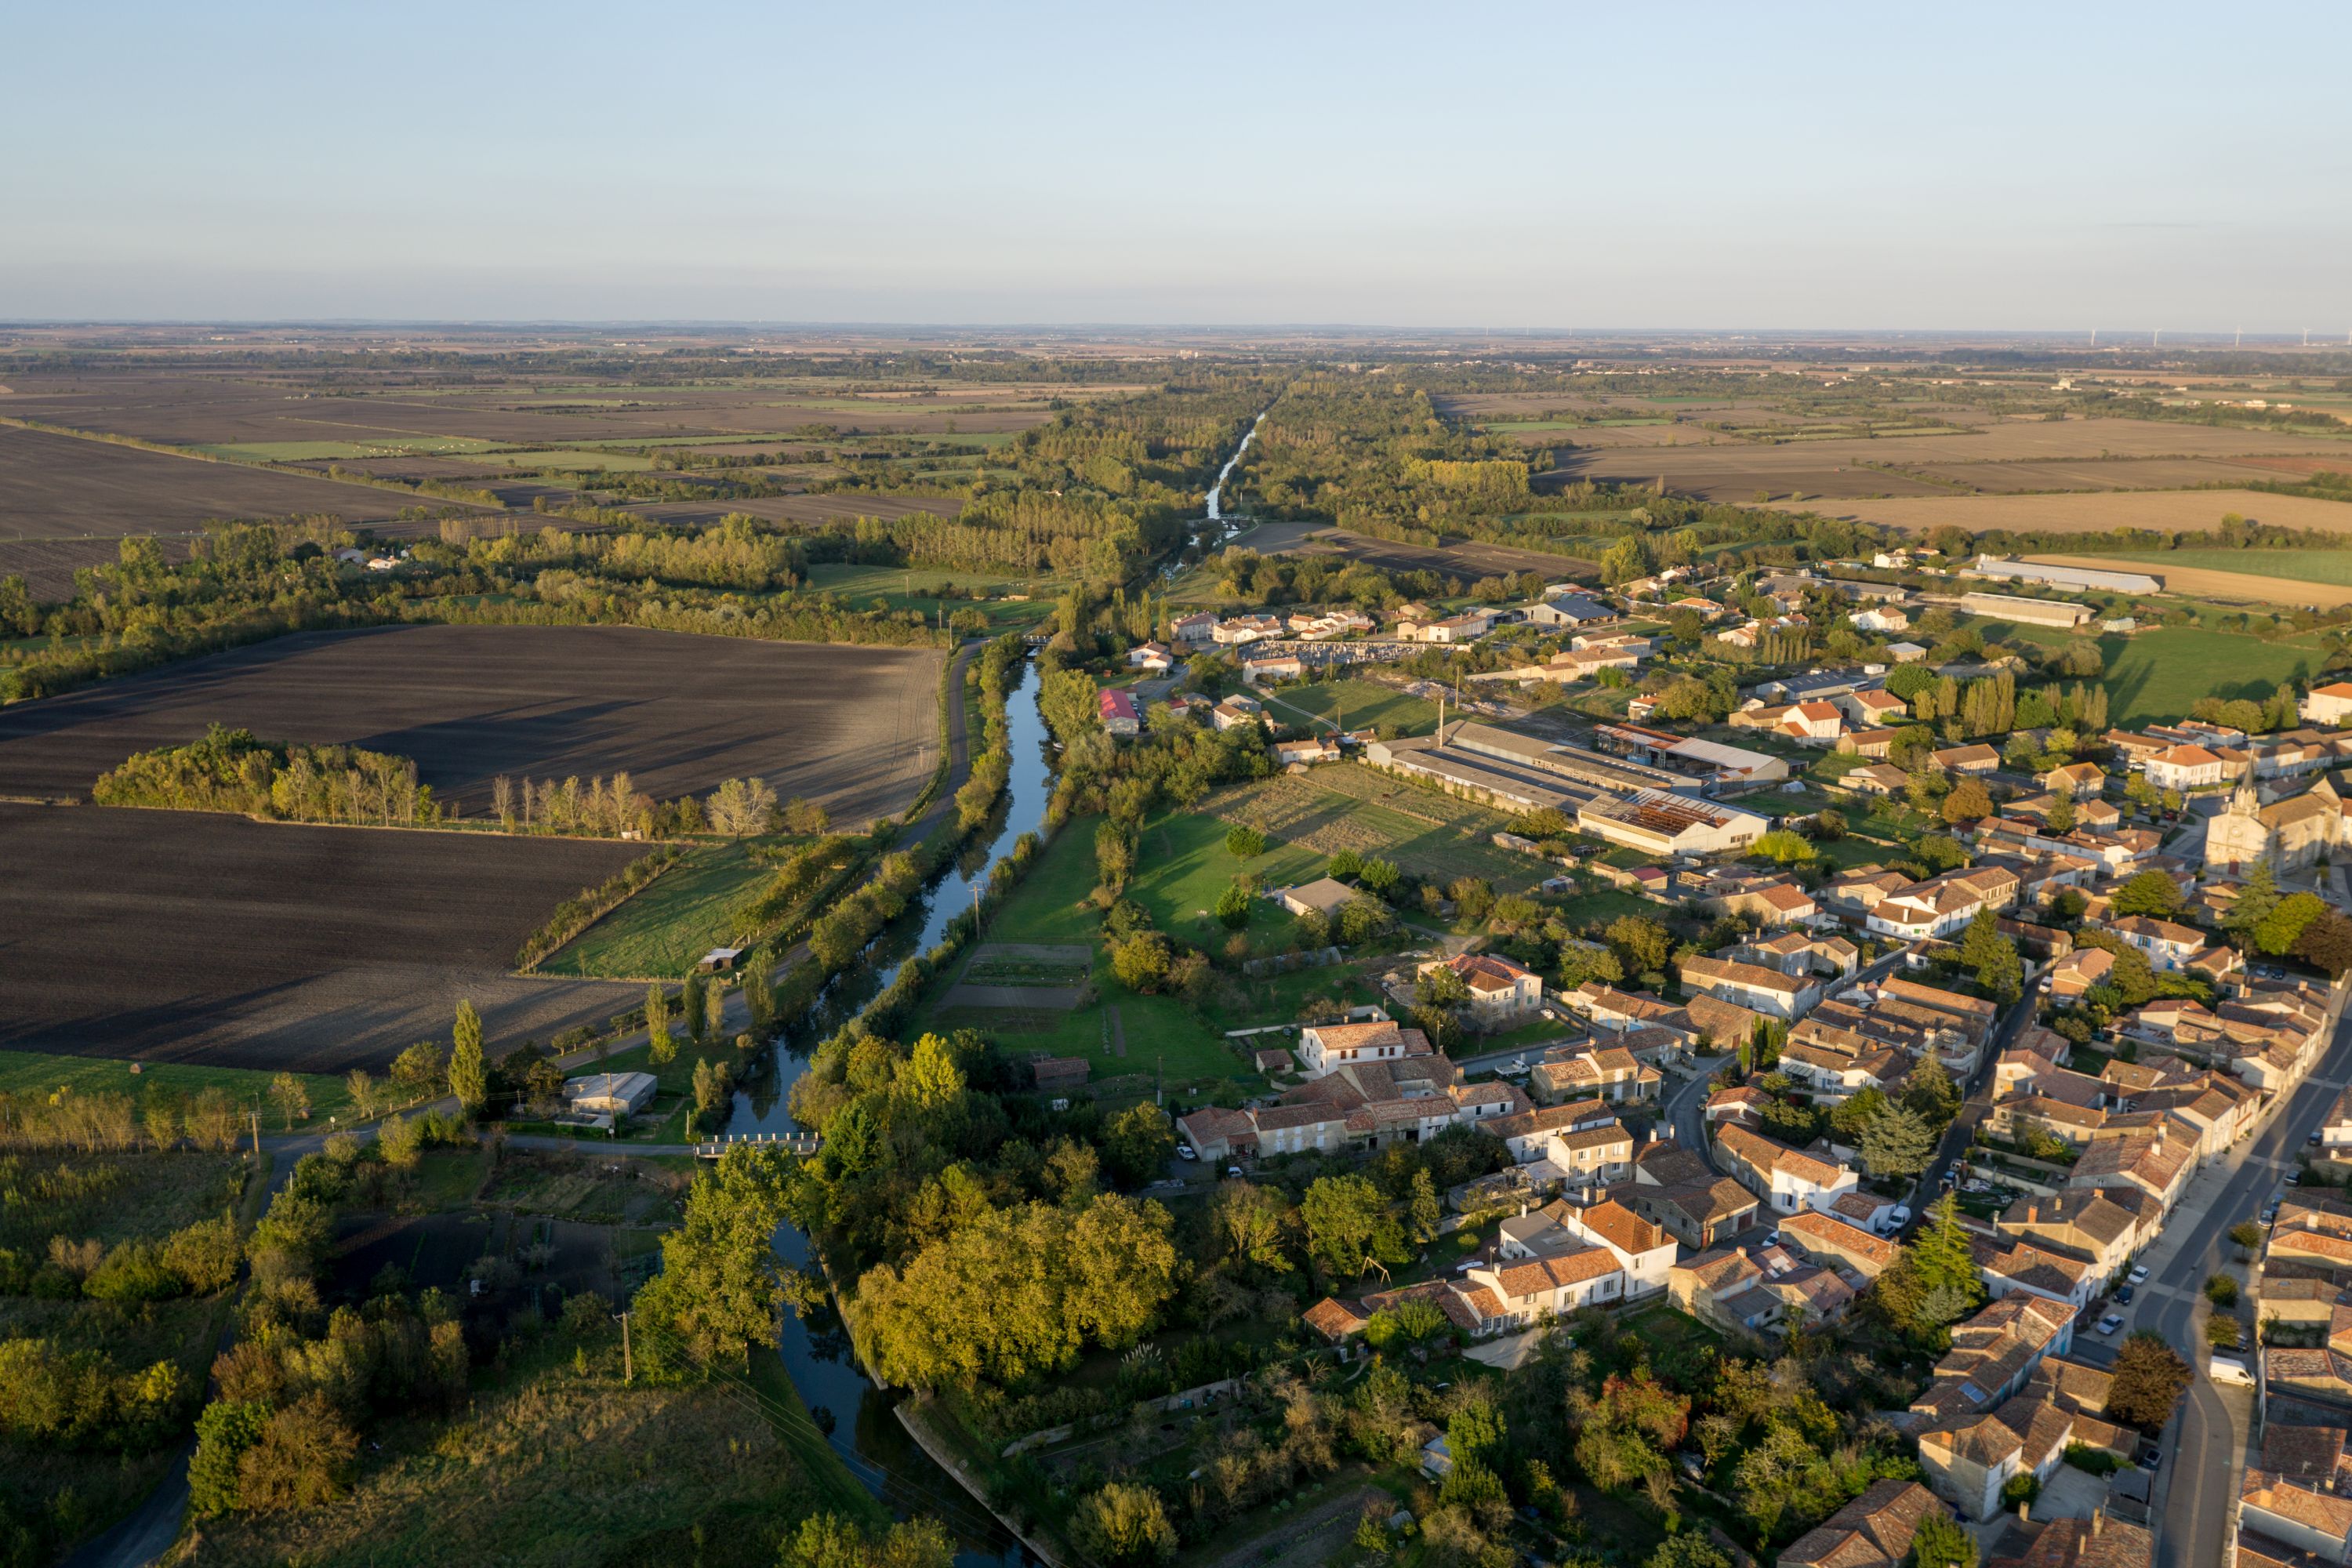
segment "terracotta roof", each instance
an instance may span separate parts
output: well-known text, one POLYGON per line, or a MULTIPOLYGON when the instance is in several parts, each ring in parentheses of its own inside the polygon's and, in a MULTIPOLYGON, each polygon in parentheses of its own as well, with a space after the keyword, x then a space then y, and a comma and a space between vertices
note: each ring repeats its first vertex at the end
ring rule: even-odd
POLYGON ((2352 1499, 2320 1492, 2264 1469, 2250 1468, 2245 1474, 2242 1490, 2242 1506, 2248 1510, 2259 1510, 2339 1542, 2352 1538, 2352 1499))
POLYGON ((1900 1256, 1900 1247, 1894 1242, 1814 1210, 1781 1218, 1778 1226, 1785 1237, 1792 1233, 1802 1240, 1815 1241, 1825 1247, 1867 1258, 1880 1269, 1891 1266, 1900 1256))
POLYGON ((1582 1228, 1624 1252, 1637 1255, 1674 1245, 1660 1227, 1614 1201, 1606 1201, 1584 1210, 1579 1217, 1582 1228))
POLYGON ((1364 1330, 1366 1320, 1352 1308, 1327 1296, 1311 1307, 1302 1315, 1304 1322, 1335 1343, 1364 1330))
POLYGON ((1835 1184, 1843 1169, 1728 1122, 1717 1133, 1718 1143, 1751 1167, 1761 1172, 1780 1171, 1824 1187, 1835 1184))
POLYGON ((1882 1479, 1785 1550, 1778 1560, 1780 1568, 1891 1568, 1906 1560, 1919 1525, 1929 1513, 1940 1512, 1944 1507, 1932 1492, 1916 1481, 1882 1479))

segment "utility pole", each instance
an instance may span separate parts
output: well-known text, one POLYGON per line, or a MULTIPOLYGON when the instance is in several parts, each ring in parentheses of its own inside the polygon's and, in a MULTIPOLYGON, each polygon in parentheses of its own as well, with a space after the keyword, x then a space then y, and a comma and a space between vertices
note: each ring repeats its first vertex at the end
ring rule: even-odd
POLYGON ((630 1312, 625 1311, 617 1315, 624 1331, 625 1373, 625 1386, 633 1383, 633 1358, 630 1328, 630 1312))
POLYGON ((259 1120, 257 1100, 256 1107, 250 1113, 253 1151, 257 1163, 261 1155, 258 1127, 259 1120))

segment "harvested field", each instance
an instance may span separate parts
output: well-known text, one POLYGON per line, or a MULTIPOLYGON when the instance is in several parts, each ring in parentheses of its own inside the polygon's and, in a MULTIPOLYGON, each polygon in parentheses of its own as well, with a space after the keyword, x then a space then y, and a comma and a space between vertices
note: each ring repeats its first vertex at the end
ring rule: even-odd
POLYGON ((2092 458, 1918 465, 1912 471, 1991 493, 2184 489, 2207 484, 2242 484, 2277 479, 2280 475, 2250 460, 2159 458, 2092 458))
POLYGON ((2210 551, 2127 556, 2032 555, 2028 561, 2121 571, 2142 571, 2157 576, 2168 593, 2207 599, 2273 606, 2305 606, 2323 610, 2352 603, 2352 552, 2339 555, 2323 552, 2227 552, 2210 551), (2191 563, 2218 559, 2243 560, 2250 566, 2294 567, 2313 575, 2264 575, 2191 563), (2273 563, 2272 557, 2294 558, 2273 563))
POLYGON ((1552 578, 1598 570, 1594 563, 1576 557, 1519 548, 1465 541, 1433 549, 1380 540, 1336 530, 1319 532, 1296 549, 1298 553, 1337 554, 1398 572, 1427 570, 1468 580, 1489 575, 1534 572, 1552 578))
POLYGON ((602 1022, 642 997, 635 986, 514 979, 507 972, 516 948, 558 901, 620 869, 640 847, 607 842, 269 825, 223 815, 0 805, 0 949, 9 978, 0 1047, 337 1074, 357 1065, 379 1070, 409 1042, 446 1036, 457 1002, 473 1000, 494 1043, 602 1022))
POLYGON ((2301 497, 2278 496, 2254 490, 2210 490, 2103 493, 2044 496, 1951 496, 1811 503, 1786 508, 1825 512, 1917 533, 1948 524, 1969 530, 2056 531, 2095 532, 2126 527, 2192 531, 2214 530, 2226 511, 2277 526, 2352 533, 2352 505, 2301 497))
POLYGON ((1640 482, 1663 477, 1671 489, 1718 501, 1750 502, 1758 491, 1832 498, 1924 497, 1948 493, 1949 487, 1903 470, 1944 474, 1985 489, 2058 488, 2049 475, 2082 468, 2090 486, 2126 487, 2148 481, 2134 479, 2126 460, 2168 460, 2198 478, 2170 483, 2249 477, 2234 460, 2263 456, 2291 460, 2308 458, 2340 466, 2352 460, 2344 442, 2322 437, 2141 420, 2006 421, 1932 434, 1675 446, 1669 457, 1652 447, 1622 448, 1619 431, 1568 432, 1555 444, 1559 465, 1552 485, 1580 478, 1640 482), (2057 464, 2057 469, 2022 468, 2004 481, 2000 467, 2057 464), (2095 477, 2113 467, 2115 478, 2104 481, 2095 477))
POLYGON ((398 492, 221 462, 176 458, 139 448, 10 426, 0 426, 0 574, 23 574, 37 597, 57 598, 71 594, 73 567, 115 558, 115 542, 130 534, 196 532, 206 520, 332 512, 352 522, 383 523, 416 499, 398 492))
POLYGON ((224 374, 205 370, 125 369, 13 376, 2 413, 187 446, 316 441, 391 445, 449 438, 555 447, 580 441, 656 445, 699 437, 770 439, 803 424, 843 432, 1017 431, 1049 420, 1048 400, 1057 395, 1092 398, 1118 390, 1104 386, 1077 388, 1054 384, 943 385, 928 395, 842 395, 833 385, 809 391, 767 380, 681 385, 638 385, 623 381, 553 387, 519 378, 507 384, 435 385, 431 373, 377 372, 374 385, 354 392, 344 380, 326 388, 300 366, 224 374))
POLYGON ((85 799, 98 775, 135 752, 189 742, 216 721, 276 740, 353 744, 415 759, 425 783, 470 815, 487 812, 494 776, 592 777, 625 770, 657 799, 706 791, 730 777, 761 775, 782 795, 822 801, 840 822, 864 821, 903 809, 937 766, 940 651, 757 641, 618 627, 407 626, 293 636, 0 710, 0 795, 85 799))

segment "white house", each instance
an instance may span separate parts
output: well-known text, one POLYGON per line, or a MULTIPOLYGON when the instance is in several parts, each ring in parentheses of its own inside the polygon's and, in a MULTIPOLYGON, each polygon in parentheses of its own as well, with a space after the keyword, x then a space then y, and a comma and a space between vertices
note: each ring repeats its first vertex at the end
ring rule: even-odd
POLYGON ((2309 722, 2316 724, 2340 725, 2352 716, 2352 683, 2339 681, 2313 689, 2300 703, 2300 714, 2309 722))

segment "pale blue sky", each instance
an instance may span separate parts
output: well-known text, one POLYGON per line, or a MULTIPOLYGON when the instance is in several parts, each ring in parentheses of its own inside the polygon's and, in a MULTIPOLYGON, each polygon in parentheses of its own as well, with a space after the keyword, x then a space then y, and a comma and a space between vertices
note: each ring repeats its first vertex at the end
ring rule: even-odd
POLYGON ((2334 5, 359 5, 222 0, 214 5, 16 5, 5 24, 12 79, 0 102, 0 318, 314 318, 1206 323, 1333 322, 1424 326, 2315 330, 2352 329, 2352 94, 2344 89, 2352 8, 2334 5))

